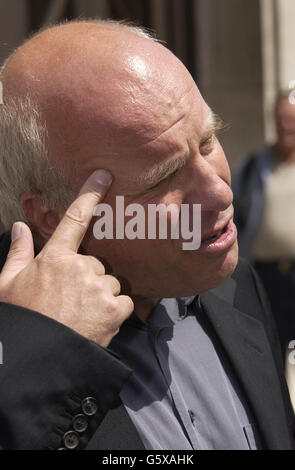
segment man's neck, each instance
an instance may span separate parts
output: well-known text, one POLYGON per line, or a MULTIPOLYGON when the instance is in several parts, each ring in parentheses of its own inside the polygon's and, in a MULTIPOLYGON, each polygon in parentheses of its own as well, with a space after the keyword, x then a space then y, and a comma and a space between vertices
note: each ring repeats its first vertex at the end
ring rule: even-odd
POLYGON ((143 321, 147 323, 149 323, 154 307, 156 306, 160 299, 150 298, 138 297, 134 297, 132 298, 134 305, 134 310, 136 315, 143 321))

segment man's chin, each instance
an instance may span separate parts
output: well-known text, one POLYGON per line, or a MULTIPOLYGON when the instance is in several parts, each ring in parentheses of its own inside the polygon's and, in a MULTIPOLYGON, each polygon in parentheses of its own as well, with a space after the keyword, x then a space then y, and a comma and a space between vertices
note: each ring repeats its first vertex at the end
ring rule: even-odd
POLYGON ((238 245, 237 241, 227 253, 210 263, 210 268, 209 265, 206 273, 205 269, 202 276, 199 272, 194 272, 183 287, 181 293, 176 297, 186 297, 198 294, 200 294, 217 287, 230 278, 236 267, 238 262, 238 245))
POLYGON ((233 273, 237 265, 238 261, 238 255, 239 253, 238 246, 237 242, 235 242, 230 251, 223 257, 218 261, 216 267, 216 271, 213 276, 216 276, 216 280, 217 284, 213 287, 217 287, 220 284, 228 279, 233 273))
POLYGON ((153 277, 148 272, 143 279, 141 275, 134 278, 134 272, 131 270, 133 277, 129 277, 128 273, 121 274, 118 278, 121 283, 122 293, 135 297, 156 298, 174 298, 194 296, 214 288, 226 281, 231 275, 236 267, 238 259, 238 246, 236 241, 232 248, 221 256, 217 257, 203 258, 200 262, 200 257, 194 258, 194 256, 185 259, 185 263, 180 260, 171 265, 171 269, 155 272, 153 277), (147 280, 153 278, 153 282, 148 285, 147 280))

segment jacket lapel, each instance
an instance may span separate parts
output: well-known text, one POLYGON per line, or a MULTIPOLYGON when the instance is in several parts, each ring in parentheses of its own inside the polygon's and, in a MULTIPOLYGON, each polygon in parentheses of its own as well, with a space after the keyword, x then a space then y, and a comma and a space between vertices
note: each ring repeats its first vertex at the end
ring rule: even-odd
MULTIPOLYGON (((200 295, 201 305, 214 328, 227 354, 241 384, 250 405, 258 426, 264 446, 270 449, 291 449, 290 435, 286 422, 286 413, 284 407, 280 382, 270 346, 262 322, 242 312, 231 305, 234 293, 234 284, 227 289, 217 290, 200 295)), ((232 284, 236 282, 231 279, 232 284)))

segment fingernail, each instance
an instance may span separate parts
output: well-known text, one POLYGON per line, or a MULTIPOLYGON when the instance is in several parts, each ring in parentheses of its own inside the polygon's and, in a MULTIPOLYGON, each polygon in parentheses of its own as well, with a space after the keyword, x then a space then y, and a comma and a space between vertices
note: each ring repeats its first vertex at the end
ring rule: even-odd
POLYGON ((108 171, 104 169, 98 169, 94 174, 94 179, 99 183, 103 185, 108 186, 111 184, 112 180, 112 174, 108 171))
POLYGON ((11 235, 11 241, 13 242, 22 236, 22 224, 20 223, 15 223, 12 228, 11 235))

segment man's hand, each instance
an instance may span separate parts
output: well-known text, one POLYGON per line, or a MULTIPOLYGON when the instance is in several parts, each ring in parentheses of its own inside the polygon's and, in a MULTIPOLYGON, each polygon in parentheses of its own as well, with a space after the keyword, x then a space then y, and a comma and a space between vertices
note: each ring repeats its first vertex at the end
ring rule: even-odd
POLYGON ((77 254, 79 247, 92 219, 94 209, 98 203, 102 201, 111 184, 111 174, 104 170, 97 170, 87 181, 82 188, 77 198, 69 208, 60 222, 52 236, 37 257, 34 257, 34 248, 32 235, 28 226, 20 222, 14 225, 12 232, 12 242, 6 263, 0 275, 0 301, 18 305, 41 313, 71 328, 82 335, 102 346, 106 347, 118 332, 121 325, 133 311, 133 301, 127 296, 120 295, 120 284, 116 278, 106 274, 103 264, 94 257, 77 254))

